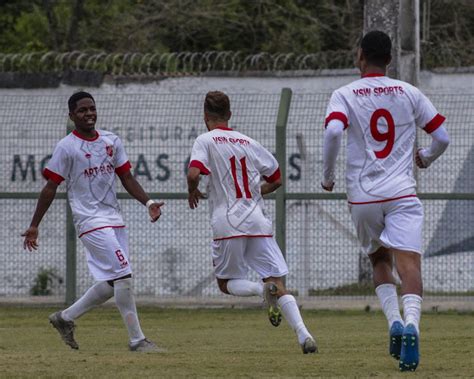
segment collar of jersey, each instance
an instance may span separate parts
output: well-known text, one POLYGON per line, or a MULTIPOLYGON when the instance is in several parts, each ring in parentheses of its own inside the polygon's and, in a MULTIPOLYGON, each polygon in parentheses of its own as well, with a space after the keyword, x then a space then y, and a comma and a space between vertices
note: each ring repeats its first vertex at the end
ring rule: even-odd
POLYGON ((382 77, 386 75, 379 73, 368 73, 360 76, 362 77, 360 78, 375 77, 382 77))
POLYGON ((83 140, 88 141, 94 141, 98 139, 99 138, 99 134, 96 129, 96 136, 92 138, 87 138, 82 136, 75 130, 73 130, 72 133, 77 137, 83 140))
POLYGON ((223 125, 219 125, 214 128, 216 129, 224 130, 228 131, 232 131, 232 129, 224 126, 223 125))

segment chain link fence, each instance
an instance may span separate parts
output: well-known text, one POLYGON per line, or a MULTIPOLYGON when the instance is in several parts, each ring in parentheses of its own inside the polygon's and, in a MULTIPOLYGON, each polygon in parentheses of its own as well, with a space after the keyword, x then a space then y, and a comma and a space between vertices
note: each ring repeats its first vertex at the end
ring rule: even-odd
MULTIPOLYGON (((113 131, 123 140, 136 176, 146 190, 166 202, 163 215, 157 224, 149 223, 146 209, 119 189, 123 214, 129 235, 132 266, 135 274, 135 290, 138 296, 207 299, 220 295, 213 274, 210 252, 211 233, 207 203, 203 202, 198 210, 192 211, 187 207, 185 175, 192 145, 196 136, 206 131, 203 121, 203 94, 101 94, 96 97, 98 112, 98 128, 113 131)), ((373 289, 364 282, 367 273, 345 200, 344 168, 345 152, 342 148, 339 160, 335 194, 322 193, 319 185, 322 167, 323 120, 330 93, 292 94, 285 134, 278 133, 276 125, 284 119, 283 94, 231 94, 232 115, 231 126, 259 141, 277 156, 281 165, 286 167, 287 186, 283 197, 274 196, 266 201, 266 211, 273 220, 278 239, 286 241, 286 256, 290 269, 286 284, 301 297, 349 295, 373 295, 373 289), (277 211, 282 204, 284 217, 277 211)), ((68 301, 83 293, 92 283, 80 242, 68 237, 64 184, 40 227, 40 249, 32 254, 23 250, 21 233, 29 226, 38 194, 44 184, 41 172, 58 140, 66 134, 67 100, 64 96, 26 95, 0 95, 0 171, 4 178, 0 185, 0 208, 5 222, 0 231, 2 245, 0 249, 0 297, 26 299, 33 295, 67 296, 68 301)), ((425 206, 424 247, 425 251, 423 273, 427 295, 468 296, 474 292, 474 176, 473 111, 474 95, 437 94, 429 95, 441 113, 446 116, 451 145, 446 153, 426 171, 417 172, 419 195, 425 206)), ((430 143, 430 137, 420 133, 418 143, 424 146, 430 143)))

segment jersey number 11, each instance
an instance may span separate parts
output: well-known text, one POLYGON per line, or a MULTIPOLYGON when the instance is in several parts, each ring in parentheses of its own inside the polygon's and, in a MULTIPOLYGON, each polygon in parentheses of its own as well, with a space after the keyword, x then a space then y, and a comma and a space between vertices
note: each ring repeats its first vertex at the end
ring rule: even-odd
MULTIPOLYGON (((245 156, 240 159, 240 163, 242 171, 242 175, 243 185, 245 193, 245 197, 248 199, 253 198, 249 186, 249 182, 247 169, 246 162, 246 158, 245 156)), ((235 187, 236 193, 236 198, 242 198, 243 196, 240 185, 239 186, 237 175, 236 157, 232 156, 230 159, 231 167, 231 171, 235 187)))

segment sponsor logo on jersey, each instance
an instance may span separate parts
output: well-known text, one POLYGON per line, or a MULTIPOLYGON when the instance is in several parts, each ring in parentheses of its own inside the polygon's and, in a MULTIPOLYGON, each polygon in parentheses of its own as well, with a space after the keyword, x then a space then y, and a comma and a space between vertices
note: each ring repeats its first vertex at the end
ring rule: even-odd
POLYGON ((113 155, 113 147, 110 145, 106 145, 106 152, 108 156, 112 157, 113 155))
POLYGON ((94 177, 98 175, 111 174, 115 172, 114 167, 110 164, 102 164, 102 165, 94 167, 84 169, 84 177, 94 177))

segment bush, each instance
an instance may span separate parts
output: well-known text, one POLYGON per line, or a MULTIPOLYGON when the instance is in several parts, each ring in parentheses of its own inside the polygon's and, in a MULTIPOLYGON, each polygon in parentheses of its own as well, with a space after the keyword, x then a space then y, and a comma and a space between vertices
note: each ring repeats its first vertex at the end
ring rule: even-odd
POLYGON ((57 290, 59 286, 64 282, 63 278, 56 273, 56 269, 49 269, 41 267, 38 272, 34 280, 34 284, 30 290, 30 294, 33 296, 44 296, 53 295, 54 290, 57 290))

